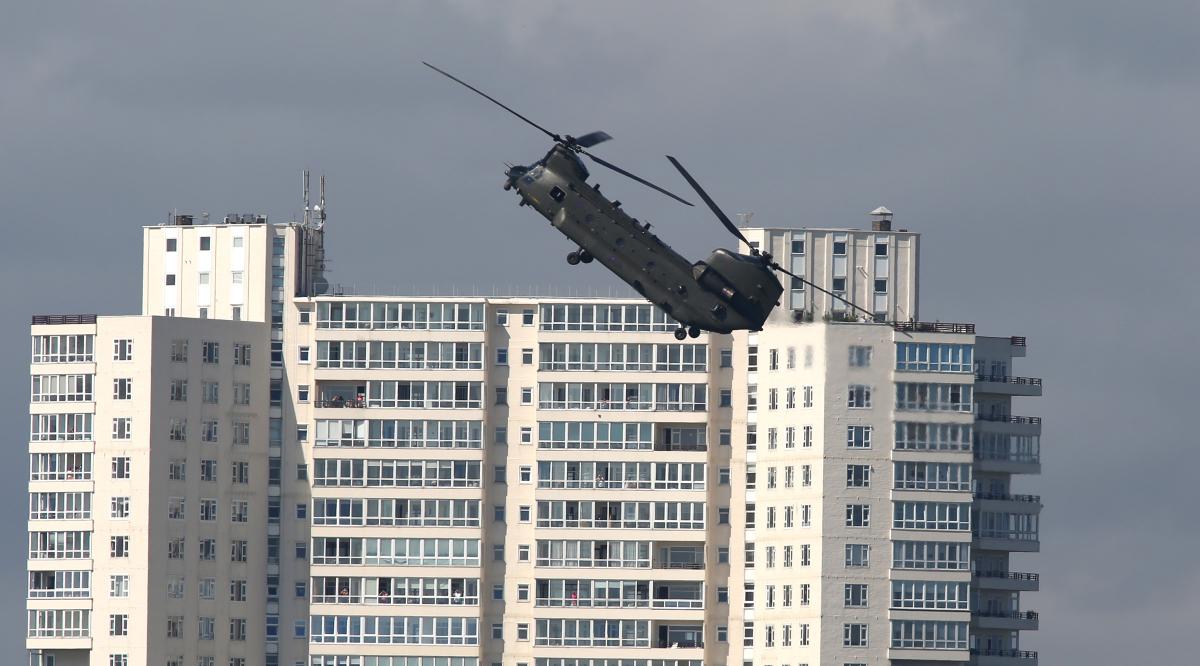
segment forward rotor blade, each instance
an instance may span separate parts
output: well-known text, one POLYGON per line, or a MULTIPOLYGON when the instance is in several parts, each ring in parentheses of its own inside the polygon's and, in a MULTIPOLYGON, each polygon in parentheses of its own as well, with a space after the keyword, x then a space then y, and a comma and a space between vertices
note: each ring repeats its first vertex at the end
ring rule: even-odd
POLYGON ((723 212, 699 184, 681 164, 675 157, 667 155, 667 158, 683 176, 716 216, 720 220, 727 230, 746 245, 751 248, 753 253, 757 254, 757 252, 742 233, 723 212))
POLYGON ((587 148, 612 139, 612 136, 603 131, 596 131, 584 135, 575 139, 575 144, 582 147, 587 148))
POLYGON ((422 60, 423 64, 446 77, 456 82, 473 91, 516 116, 528 124, 539 130, 558 142, 563 141, 560 136, 546 129, 494 98, 462 80, 435 66, 422 60))
POLYGON ((841 296, 822 288, 800 276, 785 269, 777 263, 771 262, 771 267, 791 277, 800 281, 816 290, 828 295, 847 304, 852 308, 861 312, 869 317, 874 318, 874 314, 841 296))
POLYGON ((650 182, 596 156, 585 150, 580 149, 580 152, 587 156, 597 163, 655 190, 679 202, 689 206, 693 206, 693 204, 682 198, 650 182))

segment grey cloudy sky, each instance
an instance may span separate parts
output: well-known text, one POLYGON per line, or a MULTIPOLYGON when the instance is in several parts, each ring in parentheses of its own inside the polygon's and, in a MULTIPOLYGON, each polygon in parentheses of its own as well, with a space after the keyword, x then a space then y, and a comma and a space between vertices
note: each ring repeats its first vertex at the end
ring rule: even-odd
MULTIPOLYGON (((1025 641, 1047 664, 1192 663, 1200 605, 1195 435, 1186 423, 1197 367, 1190 340, 1199 318, 1188 272, 1197 249, 1195 179, 1200 170, 1196 125, 1200 99, 1200 5, 1194 2, 863 2, 845 3, 519 2, 188 3, 9 3, 0 22, 0 265, 4 310, 0 413, 10 444, 0 452, 0 532, 9 536, 0 552, 0 647, 15 660, 22 658, 28 314, 68 312, 130 313, 140 308, 140 226, 160 222, 169 211, 262 211, 281 221, 298 212, 300 168, 328 173, 332 280, 375 291, 522 285, 616 288, 616 280, 595 267, 567 270, 565 240, 500 189, 504 161, 529 162, 546 151, 545 138, 418 64, 424 58, 468 79, 561 133, 606 129, 617 139, 598 150, 603 156, 683 194, 686 188, 662 155, 678 155, 728 212, 753 211, 762 225, 845 226, 866 224, 865 212, 883 203, 897 212, 896 224, 924 233, 922 318, 976 322, 986 333, 1029 336, 1030 356, 1016 370, 1047 379, 1046 397, 1017 408, 1044 417, 1044 474, 1021 487, 1043 495, 1042 552, 1015 565, 1043 573, 1042 593, 1029 595, 1025 607, 1042 612, 1042 630, 1025 641)), ((607 173, 596 174, 605 188, 689 257, 730 242, 712 218, 607 173)))

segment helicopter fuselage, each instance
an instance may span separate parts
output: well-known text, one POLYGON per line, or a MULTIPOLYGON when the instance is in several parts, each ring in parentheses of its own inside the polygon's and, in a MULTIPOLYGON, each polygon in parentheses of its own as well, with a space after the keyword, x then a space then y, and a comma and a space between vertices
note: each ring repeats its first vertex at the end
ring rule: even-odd
POLYGON ((735 330, 759 330, 784 291, 764 256, 740 254, 719 248, 705 261, 692 263, 650 232, 650 225, 639 222, 601 194, 597 186, 587 184, 588 171, 572 149, 557 143, 546 156, 530 167, 516 166, 509 168, 505 189, 516 189, 522 204, 531 206, 563 234, 650 301, 695 334, 698 329, 726 334, 735 330))

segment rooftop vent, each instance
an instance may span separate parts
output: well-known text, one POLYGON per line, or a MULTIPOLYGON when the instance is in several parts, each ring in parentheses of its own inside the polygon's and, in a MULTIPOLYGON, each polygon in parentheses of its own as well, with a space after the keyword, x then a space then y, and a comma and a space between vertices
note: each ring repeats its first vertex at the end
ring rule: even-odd
POLYGON ((893 213, 887 207, 881 206, 868 213, 873 218, 872 225, 872 229, 876 231, 891 231, 891 220, 893 213))

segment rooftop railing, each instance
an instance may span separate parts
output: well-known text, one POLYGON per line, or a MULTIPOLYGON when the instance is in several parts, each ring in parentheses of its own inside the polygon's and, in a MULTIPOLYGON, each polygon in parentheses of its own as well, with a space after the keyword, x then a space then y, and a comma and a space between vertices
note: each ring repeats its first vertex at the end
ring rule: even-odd
POLYGON ((973 656, 984 656, 1005 657, 1019 659, 1038 660, 1038 653, 1034 651, 995 649, 986 649, 982 650, 976 649, 972 649, 969 653, 973 656))
POLYGON ((1038 620, 1038 613, 1033 611, 987 611, 981 610, 979 611, 974 611, 970 614, 979 617, 1000 618, 1022 620, 1038 620))
POLYGON ((975 334, 975 325, 971 323, 927 322, 893 322, 893 326, 895 330, 905 332, 955 333, 958 334, 975 334))
POLYGON ((97 315, 93 314, 73 314, 69 315, 32 315, 32 325, 57 325, 80 324, 95 324, 97 315))
POLYGON ((982 578, 998 578, 1023 581, 1039 581, 1040 577, 1038 573, 1014 572, 992 571, 977 571, 972 575, 982 578))

